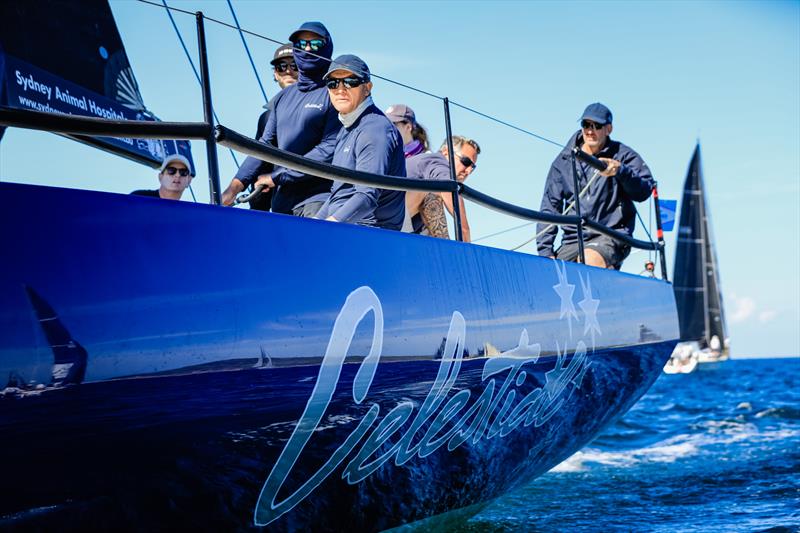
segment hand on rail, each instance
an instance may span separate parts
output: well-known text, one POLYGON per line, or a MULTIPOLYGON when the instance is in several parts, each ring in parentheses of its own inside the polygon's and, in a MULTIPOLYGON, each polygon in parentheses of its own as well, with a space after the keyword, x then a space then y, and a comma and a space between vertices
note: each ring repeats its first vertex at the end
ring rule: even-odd
POLYGON ((621 165, 620 162, 613 159, 605 158, 598 158, 602 161, 607 164, 606 170, 599 173, 602 176, 608 177, 612 177, 616 175, 621 165))
POLYGON ((232 205, 238 205, 244 203, 249 202, 260 195, 264 187, 260 185, 255 187, 252 192, 248 193, 244 192, 238 195, 232 205))
POLYGON ((263 174, 265 175, 260 175, 254 185, 255 188, 263 188, 265 192, 267 192, 272 189, 276 187, 274 182, 271 177, 271 174, 263 174))
POLYGON ((233 178, 228 186, 223 193, 221 199, 222 205, 229 206, 233 205, 236 195, 244 190, 245 186, 241 181, 236 178, 233 178))

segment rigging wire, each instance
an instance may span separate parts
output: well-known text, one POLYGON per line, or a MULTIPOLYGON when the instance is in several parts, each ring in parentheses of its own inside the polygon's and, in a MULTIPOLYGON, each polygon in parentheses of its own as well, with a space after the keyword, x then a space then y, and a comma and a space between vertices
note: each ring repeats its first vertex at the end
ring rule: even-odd
POLYGON ((487 235, 472 240, 473 243, 478 242, 482 240, 488 239, 502 234, 529 226, 536 223, 536 222, 531 221, 509 228, 487 235))
MULTIPOLYGON (((481 112, 468 106, 450 100, 450 104, 469 112, 506 126, 520 132, 562 148, 566 146, 550 139, 487 114, 481 112)), ((225 27, 236 30, 241 34, 245 34, 271 42, 280 45, 286 44, 280 41, 252 31, 238 27, 238 20, 236 26, 226 22, 208 16, 204 14, 204 19, 225 27)), ((417 87, 377 74, 371 72, 371 77, 382 80, 400 87, 443 101, 444 97, 435 94, 417 87)), ((194 16, 195 14, 189 11, 178 8, 166 6, 165 0, 161 0, 168 9, 194 16)), ((150 0, 137 0, 142 3, 162 7, 158 4, 150 0)), ((330 60, 311 51, 305 51, 305 53, 318 58, 330 60)))
MULTIPOLYGON (((593 169, 594 173, 582 190, 578 193, 577 198, 573 200, 570 204, 565 207, 561 214, 565 215, 572 209, 573 209, 577 200, 585 195, 591 185, 600 174, 600 173, 597 169, 593 169)), ((532 237, 521 244, 511 249, 511 251, 515 251, 527 245, 551 229, 555 224, 551 223, 544 228, 532 237)), ((584 173, 581 165, 581 169, 584 179, 586 178, 585 171, 584 173)))
POLYGON ((458 107, 467 111, 518 131, 525 134, 559 147, 563 149, 566 145, 559 143, 520 127, 514 125, 507 122, 486 114, 464 105, 458 103, 452 100, 449 101, 453 106, 458 107))
MULTIPOLYGON (((166 0, 162 0, 163 6, 165 9, 175 31, 177 36, 186 56, 199 84, 202 84, 200 77, 176 23, 170 11, 172 8, 168 6, 166 0)), ((237 168, 240 166, 236 157, 232 149, 228 149, 237 168)), ((218 123, 220 122, 215 111, 212 111, 214 118, 218 123)), ((145 0, 139 0, 139 1, 153 5, 159 6, 152 2, 145 2, 145 0)))
POLYGON ((233 6, 231 0, 226 0, 232 15, 247 55, 254 73, 260 89, 264 98, 265 103, 268 103, 268 99, 253 59, 243 33, 233 6))

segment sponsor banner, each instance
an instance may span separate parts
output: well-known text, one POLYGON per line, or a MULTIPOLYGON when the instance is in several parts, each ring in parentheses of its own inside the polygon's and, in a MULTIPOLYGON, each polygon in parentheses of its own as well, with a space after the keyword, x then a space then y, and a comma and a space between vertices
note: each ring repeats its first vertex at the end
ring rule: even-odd
MULTIPOLYGON (((5 55, 5 76, 6 104, 12 108, 33 110, 43 112, 76 115, 114 120, 154 120, 138 111, 129 109, 121 104, 11 56, 5 55)), ((166 154, 181 153, 192 162, 189 141, 164 141, 153 139, 94 137, 99 145, 120 148, 134 156, 160 162, 166 154)))

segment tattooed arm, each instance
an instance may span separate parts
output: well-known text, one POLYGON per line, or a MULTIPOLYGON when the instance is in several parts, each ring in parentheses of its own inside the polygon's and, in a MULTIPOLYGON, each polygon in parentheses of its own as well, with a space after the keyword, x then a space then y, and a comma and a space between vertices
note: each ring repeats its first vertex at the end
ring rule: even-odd
POLYGON ((442 198, 438 194, 432 193, 427 193, 423 199, 419 211, 422 219, 431 236, 439 238, 449 239, 447 224, 444 212, 444 207, 442 198))
MULTIPOLYGON (((469 224, 467 218, 466 209, 463 197, 459 196, 459 205, 461 217, 462 237, 464 242, 471 242, 471 237, 469 224)), ((451 193, 440 192, 439 195, 442 200, 444 205, 451 217, 454 217, 452 197, 451 193)))

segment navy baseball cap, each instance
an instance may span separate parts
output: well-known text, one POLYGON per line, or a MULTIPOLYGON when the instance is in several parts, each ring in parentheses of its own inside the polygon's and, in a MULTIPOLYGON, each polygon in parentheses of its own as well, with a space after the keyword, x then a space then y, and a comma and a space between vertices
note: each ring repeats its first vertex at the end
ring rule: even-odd
POLYGON ((587 106, 579 120, 587 119, 600 124, 611 124, 613 117, 611 111, 604 105, 598 102, 597 103, 593 103, 587 106))
POLYGON ((306 31, 312 32, 318 35, 323 38, 328 39, 329 37, 329 33, 326 27, 320 22, 316 21, 304 22, 297 30, 295 30, 289 37, 289 39, 293 44, 296 40, 297 34, 306 31))
POLYGON ((339 55, 331 64, 323 79, 328 79, 331 73, 340 70, 350 71, 353 75, 366 81, 370 81, 370 72, 366 63, 359 57, 351 54, 339 55))

